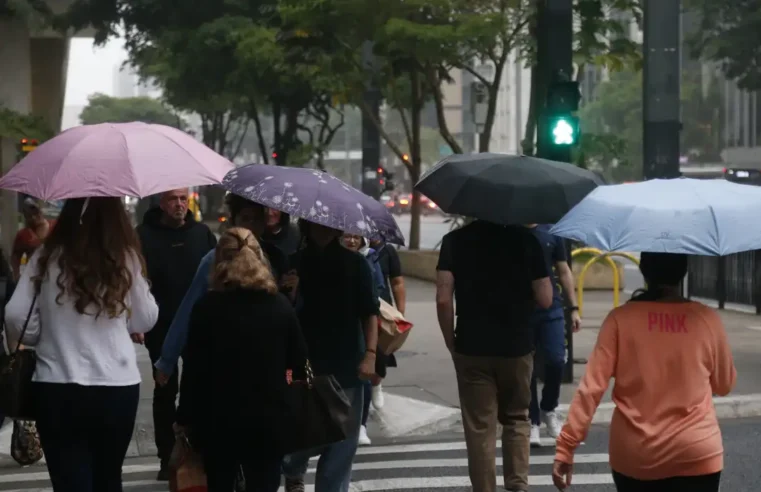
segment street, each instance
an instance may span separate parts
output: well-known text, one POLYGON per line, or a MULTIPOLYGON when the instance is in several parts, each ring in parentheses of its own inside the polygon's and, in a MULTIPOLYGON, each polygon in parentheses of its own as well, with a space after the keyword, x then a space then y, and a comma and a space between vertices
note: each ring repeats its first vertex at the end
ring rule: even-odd
MULTIPOLYGON (((446 433, 421 439, 398 440, 371 447, 360 448, 354 466, 352 491, 379 491, 402 490, 427 491, 444 489, 450 492, 470 490, 464 441, 461 434, 446 433)), ((725 449, 725 469, 722 479, 722 490, 751 491, 761 482, 761 469, 757 465, 761 455, 757 445, 761 436, 761 418, 728 420, 721 423, 725 449)), ((606 426, 593 426, 584 445, 578 448, 571 491, 588 492, 615 492, 609 470, 607 450, 608 433, 606 426)), ((12 492, 52 492, 44 466, 34 466, 23 469, 7 464, 0 471, 0 491, 12 492)), ((156 492, 168 490, 167 486, 153 481, 157 468, 156 460, 140 458, 127 460, 123 469, 126 490, 137 492, 156 492)), ((554 490, 550 476, 554 453, 551 442, 541 448, 532 450, 529 481, 532 491, 549 492, 554 490)), ((314 491, 314 461, 307 476, 307 491, 314 491)), ((502 484, 500 459, 497 459, 498 483, 502 484)))

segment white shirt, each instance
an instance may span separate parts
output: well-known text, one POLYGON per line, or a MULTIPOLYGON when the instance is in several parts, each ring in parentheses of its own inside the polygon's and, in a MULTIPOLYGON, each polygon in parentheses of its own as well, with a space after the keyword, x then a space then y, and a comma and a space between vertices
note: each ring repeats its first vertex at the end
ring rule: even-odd
MULTIPOLYGON (((61 292, 56 281, 60 272, 57 259, 52 257, 48 264, 48 270, 22 343, 35 348, 38 358, 33 381, 52 383, 72 383, 88 386, 128 386, 141 383, 141 376, 138 369, 135 346, 130 337, 131 333, 144 333, 151 330, 158 318, 158 307, 150 291, 148 281, 144 278, 138 257, 133 255, 128 263, 132 276, 132 286, 127 296, 126 304, 130 310, 129 319, 127 312, 115 319, 103 314, 98 317, 79 314, 74 307, 74 299, 65 293, 56 301, 61 292)), ((34 288, 32 277, 36 275, 41 247, 30 260, 6 309, 5 318, 9 350, 14 351, 34 298, 34 288)))

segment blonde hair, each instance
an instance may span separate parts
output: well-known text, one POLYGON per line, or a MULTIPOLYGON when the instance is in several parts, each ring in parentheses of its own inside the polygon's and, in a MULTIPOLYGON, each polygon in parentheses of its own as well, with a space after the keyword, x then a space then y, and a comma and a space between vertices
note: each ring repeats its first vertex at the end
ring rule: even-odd
POLYGON ((210 290, 229 290, 239 288, 263 291, 273 294, 277 293, 278 289, 266 258, 259 243, 253 234, 247 229, 236 227, 228 230, 220 237, 215 253, 215 258, 210 277, 210 290))

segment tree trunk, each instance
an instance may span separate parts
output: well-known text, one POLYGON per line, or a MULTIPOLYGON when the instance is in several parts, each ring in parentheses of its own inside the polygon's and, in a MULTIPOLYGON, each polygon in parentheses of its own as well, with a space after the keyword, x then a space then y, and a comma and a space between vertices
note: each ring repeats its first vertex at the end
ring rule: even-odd
POLYGON ((536 147, 535 145, 537 122, 537 115, 539 102, 538 97, 540 93, 540 85, 541 83, 538 66, 534 64, 531 69, 531 81, 529 101, 529 106, 524 134, 524 138, 521 143, 523 155, 534 155, 536 147))
MULTIPOLYGON (((422 91, 419 71, 413 70, 410 75, 411 77, 411 127, 410 156, 412 162, 410 169, 410 178, 413 186, 416 184, 420 177, 422 165, 421 146, 421 114, 423 102, 422 91)), ((419 192, 413 189, 411 208, 411 220, 409 240, 409 250, 420 250, 420 244, 421 196, 419 192)))
POLYGON ((436 72, 436 67, 426 67, 426 80, 430 91, 433 96, 440 135, 450 147, 453 154, 463 154, 463 149, 454 137, 448 127, 444 105, 444 100, 441 88, 441 81, 436 72))
POLYGON ((259 111, 256 103, 252 100, 251 107, 251 118, 253 119, 258 143, 259 150, 264 164, 269 164, 269 155, 264 137, 259 111))
POLYGON ((494 78, 491 84, 487 85, 488 95, 488 104, 486 118, 483 130, 479 135, 479 147, 478 151, 481 153, 488 152, 495 122, 499 94, 499 90, 502 80, 506 63, 509 59, 509 52, 504 52, 495 65, 495 73, 494 78))

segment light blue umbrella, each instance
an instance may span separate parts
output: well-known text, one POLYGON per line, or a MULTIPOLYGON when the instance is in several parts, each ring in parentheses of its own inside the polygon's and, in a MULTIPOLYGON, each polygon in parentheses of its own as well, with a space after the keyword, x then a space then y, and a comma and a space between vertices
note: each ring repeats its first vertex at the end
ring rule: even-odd
POLYGON ((628 184, 602 186, 595 189, 563 217, 551 230, 553 234, 580 242, 605 251, 656 252, 719 256, 761 248, 761 187, 733 183, 725 180, 705 180, 678 178, 664 180, 660 179, 628 184))

